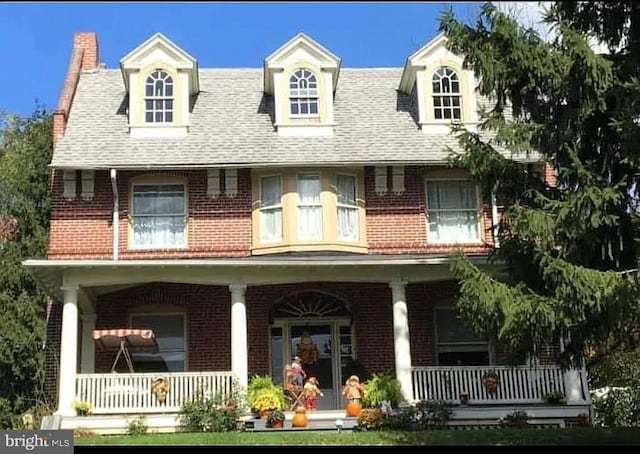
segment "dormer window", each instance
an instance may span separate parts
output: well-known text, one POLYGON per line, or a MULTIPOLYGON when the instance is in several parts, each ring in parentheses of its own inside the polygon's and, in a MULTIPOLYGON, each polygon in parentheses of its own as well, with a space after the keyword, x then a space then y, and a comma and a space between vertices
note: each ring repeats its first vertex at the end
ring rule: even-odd
POLYGON ((432 86, 434 115, 434 119, 439 120, 461 120, 462 116, 461 97, 460 81, 457 73, 448 67, 440 67, 433 73, 432 80, 432 86))
POLYGON ((154 71, 147 77, 145 87, 145 121, 148 123, 169 123, 173 122, 174 99, 173 88, 173 79, 169 73, 160 69, 154 71))
POLYGON ((316 76, 310 71, 306 69, 299 69, 292 74, 289 81, 290 114, 295 116, 318 115, 318 86, 316 76))

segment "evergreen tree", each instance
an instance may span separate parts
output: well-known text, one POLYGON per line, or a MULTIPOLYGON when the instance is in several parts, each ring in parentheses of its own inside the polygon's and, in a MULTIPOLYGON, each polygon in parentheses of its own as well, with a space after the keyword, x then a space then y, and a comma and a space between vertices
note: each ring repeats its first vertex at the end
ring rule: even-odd
POLYGON ((52 127, 51 116, 38 107, 29 119, 12 116, 5 116, 2 127, 0 146, 0 315, 0 403, 0 427, 11 427, 10 414, 18 415, 42 401, 41 391, 44 376, 43 353, 47 298, 21 263, 24 259, 44 257, 46 252, 50 206, 49 194, 51 173, 48 167, 52 151, 52 127))
POLYGON ((638 77, 640 8, 631 2, 619 2, 615 7, 605 2, 557 2, 545 17, 556 33, 552 41, 544 41, 534 29, 523 27, 489 3, 484 4, 475 26, 458 21, 450 10, 441 16, 440 27, 452 52, 465 56, 465 66, 473 70, 479 79, 478 92, 495 100, 495 107, 484 113, 480 131, 491 132, 491 140, 481 140, 480 135, 460 127, 454 128, 464 152, 451 154, 451 164, 467 169, 487 196, 494 189, 505 206, 498 230, 499 246, 492 257, 503 260, 509 270, 503 278, 486 275, 458 252, 451 267, 461 284, 459 306, 462 315, 475 330, 520 352, 535 353, 536 346, 564 337, 563 365, 578 364, 583 353, 596 360, 610 350, 633 346, 640 323, 640 312, 636 258, 640 99, 640 81, 638 77), (558 178, 555 184, 546 185, 534 166, 521 162, 535 154, 552 165, 558 178), (594 36, 608 43, 612 53, 600 56, 590 48, 589 38, 594 36))

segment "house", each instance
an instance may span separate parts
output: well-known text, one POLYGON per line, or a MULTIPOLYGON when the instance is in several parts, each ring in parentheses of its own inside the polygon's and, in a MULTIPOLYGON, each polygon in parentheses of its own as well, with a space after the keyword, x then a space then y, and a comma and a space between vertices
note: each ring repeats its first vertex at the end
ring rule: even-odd
MULTIPOLYGON (((536 419, 566 424, 589 412, 590 402, 584 370, 562 371, 555 361, 560 343, 551 340, 535 359, 518 366, 504 365, 505 350, 473 334, 455 315, 456 283, 448 268, 452 250, 461 246, 477 265, 491 269, 485 258, 495 243, 493 228, 502 210, 495 198, 486 201, 464 171, 446 166, 449 149, 459 146, 450 132, 451 123, 477 126, 480 106, 490 102, 476 93, 473 71, 463 69, 462 58, 446 50, 444 35, 438 35, 407 58, 404 68, 347 68, 336 54, 301 32, 265 57, 262 67, 247 69, 200 68, 197 59, 158 32, 122 57, 119 68, 109 70, 99 63, 96 34, 77 32, 58 108, 54 112, 54 141, 50 238, 46 259, 24 262, 53 298, 48 317, 47 361, 49 390, 56 395, 61 427, 88 426, 75 418, 72 402, 76 397, 92 402, 94 415, 174 414, 199 385, 219 390, 246 385, 251 374, 269 374, 281 382, 285 366, 310 343, 315 353, 302 359, 307 373, 316 376, 325 395, 318 401, 318 410, 345 409, 340 390, 356 364, 371 372, 390 372, 400 380, 405 402, 438 398, 457 404, 466 393, 470 406, 455 407, 454 420, 493 422, 517 408, 524 408, 536 419), (158 350, 137 351, 132 330, 151 330, 158 350), (152 380, 161 376, 171 384, 164 403, 150 393, 152 380), (543 394, 558 390, 566 394, 567 406, 543 406, 543 394), (494 393, 482 385, 483 376, 496 371, 500 385, 494 393), (107 330, 116 330, 114 348, 99 341, 107 330), (129 370, 113 359, 121 353, 132 361, 129 370)), ((553 178, 550 167, 535 157, 523 158, 545 178, 553 178)))

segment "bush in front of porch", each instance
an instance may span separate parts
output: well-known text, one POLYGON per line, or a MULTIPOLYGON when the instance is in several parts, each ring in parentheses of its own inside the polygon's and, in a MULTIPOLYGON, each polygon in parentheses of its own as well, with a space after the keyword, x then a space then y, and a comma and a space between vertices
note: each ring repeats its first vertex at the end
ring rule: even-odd
POLYGON ((232 391, 227 395, 208 393, 201 391, 196 393, 193 399, 184 402, 181 409, 179 418, 181 429, 188 432, 226 432, 238 430, 237 421, 246 411, 245 399, 238 389, 237 385, 232 387, 232 391))

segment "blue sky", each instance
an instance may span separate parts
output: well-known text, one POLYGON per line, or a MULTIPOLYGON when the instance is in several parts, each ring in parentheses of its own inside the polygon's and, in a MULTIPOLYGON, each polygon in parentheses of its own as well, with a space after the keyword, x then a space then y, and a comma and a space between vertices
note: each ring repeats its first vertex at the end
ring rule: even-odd
POLYGON ((73 34, 77 31, 95 31, 98 37, 100 60, 110 68, 118 68, 120 59, 154 33, 161 32, 197 59, 200 67, 261 67, 264 58, 298 32, 304 31, 340 57, 345 67, 403 67, 406 58, 437 32, 438 18, 445 7, 451 6, 458 17, 466 21, 472 20, 480 3, 470 2, 249 2, 154 2, 35 3, 0 3, 0 59, 4 67, 0 72, 0 111, 28 115, 34 111, 37 101, 51 111, 56 106, 70 56, 73 34))

